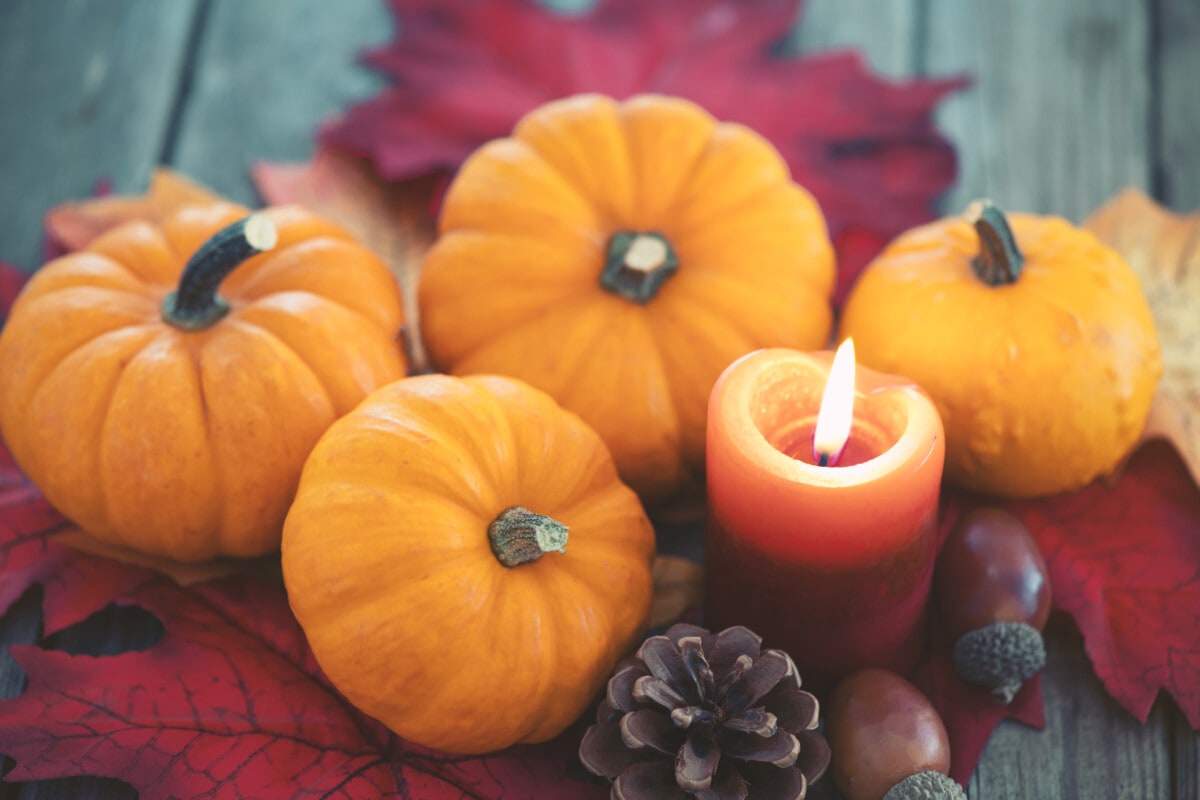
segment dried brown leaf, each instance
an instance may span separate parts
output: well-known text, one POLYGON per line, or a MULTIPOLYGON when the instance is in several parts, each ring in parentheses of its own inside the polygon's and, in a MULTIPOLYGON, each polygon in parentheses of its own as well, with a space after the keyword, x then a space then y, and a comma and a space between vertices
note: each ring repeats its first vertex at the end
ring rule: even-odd
POLYGON ((45 229, 52 251, 75 251, 87 246, 92 240, 112 227, 134 219, 158 222, 178 209, 189 205, 211 203, 222 199, 212 191, 186 177, 167 168, 158 168, 153 175, 147 193, 137 196, 113 195, 63 203, 50 209, 45 216, 45 229))
POLYGON ((654 594, 650 618, 650 627, 664 626, 676 621, 690 608, 698 607, 701 601, 703 570, 700 564, 678 557, 660 555, 656 557, 653 569, 654 594))
POLYGON ((432 210, 433 198, 440 179, 432 177, 401 182, 388 182, 377 178, 368 161, 330 149, 321 149, 307 162, 297 164, 261 163, 253 166, 252 173, 256 185, 266 201, 274 205, 296 203, 332 220, 345 228, 363 244, 384 259, 401 285, 404 298, 405 326, 411 366, 414 372, 424 371, 429 363, 420 343, 417 306, 417 281, 422 259, 436 233, 432 210))
POLYGON ((1154 316, 1162 350, 1163 376, 1150 410, 1143 438, 1164 438, 1173 444, 1187 465, 1194 481, 1200 484, 1200 210, 1184 216, 1169 211, 1138 190, 1128 187, 1091 215, 1084 225, 1123 256, 1137 273, 1154 316))

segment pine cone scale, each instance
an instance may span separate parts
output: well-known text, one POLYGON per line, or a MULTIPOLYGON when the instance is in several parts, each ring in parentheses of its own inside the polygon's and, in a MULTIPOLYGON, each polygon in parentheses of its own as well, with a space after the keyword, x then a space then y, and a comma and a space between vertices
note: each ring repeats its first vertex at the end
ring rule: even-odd
POLYGON ((670 718, 654 710, 637 710, 624 715, 619 724, 620 735, 626 746, 633 749, 648 747, 661 753, 674 755, 683 744, 687 735, 673 724, 670 718))
POLYGON ((689 736, 684 744, 677 752, 675 766, 675 779, 679 788, 694 792, 707 789, 711 786, 721 757, 721 749, 713 742, 700 740, 694 736, 689 736))
POLYGON ((799 676, 790 657, 778 650, 762 651, 760 639, 745 628, 731 628, 715 636, 693 626, 678 625, 664 635, 646 639, 636 657, 616 671, 597 717, 602 721, 585 735, 580 755, 587 769, 615 780, 612 796, 632 800, 691 797, 713 800, 745 799, 752 789, 755 800, 795 800, 804 796, 809 781, 816 780, 828 766, 829 752, 823 738, 815 731, 819 709, 816 699, 799 688, 799 676), (608 751, 623 745, 632 755, 622 759, 608 751), (619 715, 622 706, 630 709, 619 715))

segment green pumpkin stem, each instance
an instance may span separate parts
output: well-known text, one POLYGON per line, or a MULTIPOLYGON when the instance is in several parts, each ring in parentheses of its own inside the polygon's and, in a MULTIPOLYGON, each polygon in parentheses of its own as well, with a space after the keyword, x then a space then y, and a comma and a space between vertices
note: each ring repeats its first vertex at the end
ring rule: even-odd
POLYGON ((521 506, 513 506, 500 513, 488 528, 488 536, 492 551, 501 564, 507 567, 515 567, 535 561, 548 552, 564 553, 568 538, 568 527, 557 520, 531 511, 521 506))
POLYGON ((636 303, 645 304, 653 299, 663 282, 677 270, 679 265, 677 258, 669 242, 662 234, 655 232, 619 232, 610 237, 605 264, 599 282, 602 287, 636 303))
POLYGON ((178 287, 164 299, 161 310, 164 321, 182 330, 191 331, 203 330, 213 324, 228 312, 229 306, 217 293, 218 286, 238 266, 250 257, 275 248, 278 237, 274 223, 263 214, 253 214, 218 231, 193 254, 184 268, 178 287))
POLYGON ((1014 236, 1003 212, 989 200, 981 200, 971 204, 966 213, 966 218, 973 224, 980 242, 979 254, 971 261, 974 273, 980 280, 993 287, 1015 283, 1019 278, 1023 265, 1024 258, 1017 246, 1014 236))

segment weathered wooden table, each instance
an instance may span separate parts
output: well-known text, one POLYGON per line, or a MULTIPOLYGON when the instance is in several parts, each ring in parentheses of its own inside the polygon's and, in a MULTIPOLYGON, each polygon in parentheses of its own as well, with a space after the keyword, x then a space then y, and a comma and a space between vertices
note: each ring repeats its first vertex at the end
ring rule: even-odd
MULTIPOLYGON (((316 122, 379 88, 381 82, 354 61, 359 48, 388 39, 392 21, 379 0, 3 0, 0 9, 0 257, 30 270, 38 265, 41 214, 54 203, 87 195, 100 177, 110 178, 118 192, 141 192, 155 164, 168 164, 236 200, 256 202, 246 168, 256 159, 300 160, 309 154, 316 122)), ((892 77, 973 73, 975 86, 943 104, 939 122, 959 149, 962 179, 943 201, 949 212, 984 194, 1008 208, 1057 213, 1077 221, 1125 184, 1139 186, 1178 211, 1200 206, 1200 0, 810 0, 793 44, 802 52, 846 45, 859 47, 875 69, 892 77)), ((971 798, 1137 798, 1200 800, 1200 742, 1171 700, 1162 697, 1143 726, 1107 697, 1094 676, 1070 620, 1056 620, 1050 628, 1050 660, 1044 679, 1047 729, 1041 733, 1007 721, 997 729, 968 789, 971 798)), ((156 626, 143 615, 110 610, 42 644, 78 652, 109 653, 147 643, 156 626)), ((115 781, 75 779, 0 787, 0 798, 129 797, 134 792, 115 781)), ((38 641, 41 596, 33 589, 0 622, 0 643, 38 641)), ((18 694, 25 679, 6 654, 0 654, 0 697, 18 694)))

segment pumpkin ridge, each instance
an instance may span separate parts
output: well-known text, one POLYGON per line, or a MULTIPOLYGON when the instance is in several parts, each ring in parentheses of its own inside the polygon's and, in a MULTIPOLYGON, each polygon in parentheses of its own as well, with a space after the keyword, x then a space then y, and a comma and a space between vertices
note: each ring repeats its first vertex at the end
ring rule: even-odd
MULTIPOLYGON (((771 193, 789 185, 787 181, 778 179, 767 183, 728 206, 712 206, 708 213, 688 220, 688 224, 678 229, 677 234, 681 239, 692 238, 696 229, 708 228, 722 223, 728 219, 756 213, 755 205, 760 205, 771 193)), ((681 215, 674 206, 670 213, 677 217, 681 215)))
MULTIPOLYGON (((282 286, 262 289, 257 284, 270 282, 278 277, 286 282, 287 270, 282 267, 275 268, 273 263, 287 256, 296 257, 294 251, 311 249, 312 240, 292 242, 278 247, 259 256, 262 260, 253 267, 242 281, 237 285, 227 298, 235 308, 239 305, 250 305, 273 295, 295 292, 308 294, 325 302, 339 307, 364 319, 374 327, 390 327, 387 320, 382 319, 371 313, 365 307, 356 307, 340 299, 321 294, 310 288, 282 286), (275 276, 275 269, 281 270, 284 274, 275 276)), ((335 243, 356 246, 353 241, 334 240, 335 243)), ((390 270, 384 267, 390 277, 390 270)))
POLYGON ((159 338, 160 334, 147 338, 136 351, 123 361, 116 377, 112 382, 109 395, 104 405, 105 409, 103 421, 99 428, 99 435, 96 441, 96 462, 101 479, 97 482, 102 516, 107 527, 106 538, 115 538, 120 545, 137 547, 129 544, 129 540, 118 526, 113 525, 111 510, 113 505, 107 484, 103 477, 108 471, 105 464, 108 441, 111 435, 111 422, 114 409, 113 400, 123 381, 129 373, 129 367, 141 353, 159 338))
POLYGON ((330 408, 334 410, 335 418, 338 414, 338 406, 334 401, 331 391, 325 384, 321 376, 313 367, 306 358, 294 349, 283 339, 267 328, 250 321, 241 316, 235 318, 231 315, 228 319, 227 327, 233 329, 239 329, 247 335, 260 336, 271 341, 290 353, 296 358, 297 362, 304 366, 319 387, 330 408))
POLYGON ((385 327, 381 321, 370 316, 362 310, 307 289, 289 289, 274 291, 264 294, 249 301, 246 305, 251 306, 264 300, 284 294, 304 294, 324 304, 341 309, 365 322, 370 328, 378 328, 385 327))
MULTIPOLYGON (((705 109, 688 101, 677 98, 660 98, 671 104, 671 109, 664 116, 674 117, 673 121, 684 127, 697 123, 707 124, 708 128, 703 144, 690 153, 682 152, 678 148, 670 154, 676 160, 688 159, 688 163, 679 169, 679 174, 684 177, 673 189, 657 214, 647 216, 644 208, 639 209, 643 216, 655 217, 646 219, 647 229, 657 228, 659 219, 671 219, 675 214, 679 203, 690 196, 686 190, 696 172, 697 168, 711 148, 715 133, 722 124, 705 109)), ((645 193, 647 188, 640 170, 645 167, 640 146, 641 141, 635 121, 633 104, 640 99, 635 97, 619 106, 618 119, 629 154, 629 161, 635 177, 634 193, 645 193)), ((641 95, 643 100, 654 95, 641 95)))
POLYGON ((22 293, 24 302, 28 303, 64 291, 83 288, 107 290, 149 299, 157 305, 160 291, 165 292, 160 285, 149 283, 108 255, 85 250, 73 253, 54 262, 33 274, 22 293), (88 277, 104 277, 102 273, 87 268, 88 263, 95 263, 127 279, 134 286, 121 286, 108 283, 83 283, 88 277))
MULTIPOLYGON (((346 374, 354 376, 352 397, 345 398, 345 384, 340 391, 325 383, 324 374, 319 368, 324 352, 313 352, 315 348, 297 336, 297 331, 305 329, 321 330, 334 335, 340 340, 354 341, 380 330, 378 323, 346 306, 306 290, 296 290, 268 294, 244 305, 236 306, 228 317, 247 325, 267 331, 305 364, 320 382, 337 416, 342 416, 362 400, 363 388, 354 373, 344 371, 341 361, 329 376, 335 387, 346 374), (292 308, 282 300, 293 296, 303 299, 307 306, 299 309, 292 308), (314 319, 318 316, 329 323, 328 330, 314 319), (308 357, 301 354, 312 352, 308 357)), ((360 347, 356 352, 366 361, 379 354, 360 347)), ((326 366, 325 373, 331 372, 326 366)))
MULTIPOLYGON (((509 339, 523 334, 527 328, 544 323, 550 315, 568 320, 575 316, 593 310, 597 303, 609 301, 607 293, 601 296, 590 289, 585 292, 579 292, 557 308, 547 308, 539 314, 531 316, 506 330, 498 331, 491 329, 486 320, 479 320, 479 329, 485 334, 477 337, 483 342, 467 355, 454 360, 454 371, 468 374, 482 371, 496 373, 497 369, 478 370, 462 366, 478 360, 486 362, 488 358, 479 358, 495 350, 502 350, 509 339)), ((571 379, 587 366, 581 358, 572 362, 570 374, 559 372, 563 386, 569 384, 571 379)), ((427 339, 426 343, 434 357, 434 364, 440 364, 446 361, 427 339)), ((594 330, 588 342, 603 334, 604 330, 594 330)), ((535 383, 535 387, 544 391, 548 391, 535 383)), ((445 312, 452 311, 446 307, 445 312)), ((610 298, 620 303, 616 298, 610 298)))
POLYGON ((514 141, 520 142, 534 158, 544 164, 550 173, 557 177, 561 183, 569 187, 585 206, 590 208, 594 211, 602 224, 607 218, 611 216, 606 209, 602 209, 588 194, 588 187, 579 185, 573 177, 564 172, 561 167, 544 156, 540 151, 524 140, 514 137, 514 141))
MULTIPOLYGON (((23 409, 28 409, 42 407, 43 403, 39 399, 53 377, 73 355, 112 333, 129 331, 129 326, 122 325, 94 339, 87 339, 55 362, 50 369, 36 380, 33 391, 29 394, 19 418, 23 427, 28 424, 28 413, 23 409)), ((100 516, 107 525, 109 523, 108 500, 102 486, 98 480, 92 484, 96 489, 96 496, 100 510, 100 516)), ((101 465, 100 449, 97 442, 95 457, 96 474, 102 474, 101 465)), ((109 394, 109 401, 114 393, 124 370, 124 366, 114 379, 109 394)), ((155 337, 147 337, 134 351, 134 356, 147 346, 155 337)), ((23 466, 28 472, 42 471, 31 464, 27 463, 23 466)), ((136 326, 147 328, 147 333, 153 332, 153 326, 136 326)), ((111 406, 111 401, 106 406, 111 406)), ((22 445, 22 450, 27 449, 22 445)))

